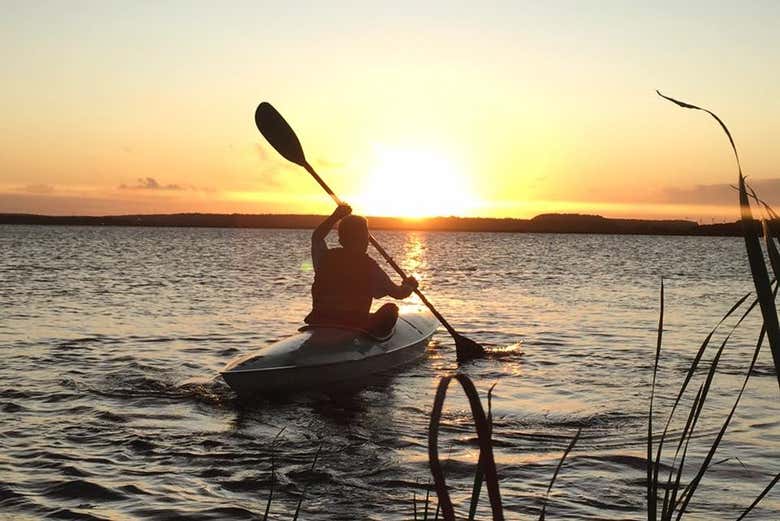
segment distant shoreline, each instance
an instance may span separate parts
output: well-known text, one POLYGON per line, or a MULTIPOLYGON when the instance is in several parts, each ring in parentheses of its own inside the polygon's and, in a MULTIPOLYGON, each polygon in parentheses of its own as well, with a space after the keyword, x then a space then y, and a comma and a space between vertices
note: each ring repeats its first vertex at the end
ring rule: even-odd
MULTIPOLYGON (((701 225, 693 221, 677 220, 612 219, 596 215, 568 214, 543 214, 530 219, 453 217, 439 217, 416 219, 388 217, 368 217, 371 228, 379 230, 492 232, 517 233, 570 233, 593 234, 659 235, 715 236, 742 236, 741 222, 701 225)), ((323 220, 323 215, 249 214, 174 214, 95 216, 54 216, 30 214, 0 214, 0 224, 23 225, 72 225, 105 226, 245 228, 288 229, 313 229, 323 220)))

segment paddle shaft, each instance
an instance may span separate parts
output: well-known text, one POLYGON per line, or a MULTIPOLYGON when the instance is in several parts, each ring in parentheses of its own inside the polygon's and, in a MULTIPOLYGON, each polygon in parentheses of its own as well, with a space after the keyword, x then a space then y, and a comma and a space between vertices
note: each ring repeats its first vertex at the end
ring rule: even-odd
MULTIPOLYGON (((415 289, 414 292, 438 320, 453 337, 457 338, 459 335, 454 329, 427 299, 419 289, 415 289)), ((369 241, 391 267, 405 280, 407 277, 404 271, 384 249, 369 232, 369 241)), ((304 162, 303 166, 331 197, 338 206, 344 204, 339 198, 322 179, 308 162, 304 162)))

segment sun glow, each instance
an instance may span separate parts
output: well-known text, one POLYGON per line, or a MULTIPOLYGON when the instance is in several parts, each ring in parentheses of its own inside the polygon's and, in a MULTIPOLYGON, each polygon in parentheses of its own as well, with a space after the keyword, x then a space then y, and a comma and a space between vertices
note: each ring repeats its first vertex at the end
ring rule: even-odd
POLYGON ((461 167, 446 156, 433 151, 417 149, 377 147, 374 165, 360 191, 354 198, 357 208, 361 213, 378 216, 391 216, 417 218, 436 216, 469 215, 477 206, 461 167))

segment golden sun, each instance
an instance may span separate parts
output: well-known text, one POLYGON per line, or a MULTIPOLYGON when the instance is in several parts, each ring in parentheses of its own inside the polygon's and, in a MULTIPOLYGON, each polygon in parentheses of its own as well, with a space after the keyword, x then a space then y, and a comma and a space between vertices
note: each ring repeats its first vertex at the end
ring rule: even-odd
POLYGON ((356 204, 362 213, 369 215, 417 218, 437 216, 466 215, 476 206, 473 196, 461 168, 446 156, 429 150, 418 149, 377 147, 374 165, 370 170, 361 190, 354 198, 356 204))

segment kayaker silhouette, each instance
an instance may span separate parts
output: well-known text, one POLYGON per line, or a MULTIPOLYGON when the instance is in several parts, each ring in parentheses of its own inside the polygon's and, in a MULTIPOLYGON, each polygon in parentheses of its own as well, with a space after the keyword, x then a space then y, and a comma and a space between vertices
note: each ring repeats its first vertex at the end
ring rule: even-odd
POLYGON ((367 253, 369 238, 367 222, 364 217, 351 214, 352 210, 349 205, 341 205, 313 231, 311 253, 315 276, 311 291, 312 295, 312 310, 304 320, 308 325, 338 325, 364 329, 376 337, 385 337, 391 333, 398 318, 399 308, 393 303, 386 303, 373 313, 369 312, 373 299, 388 296, 398 299, 408 298, 419 285, 414 277, 408 277, 398 286, 389 277, 367 253), (328 248, 325 238, 338 221, 338 236, 341 247, 328 248))

